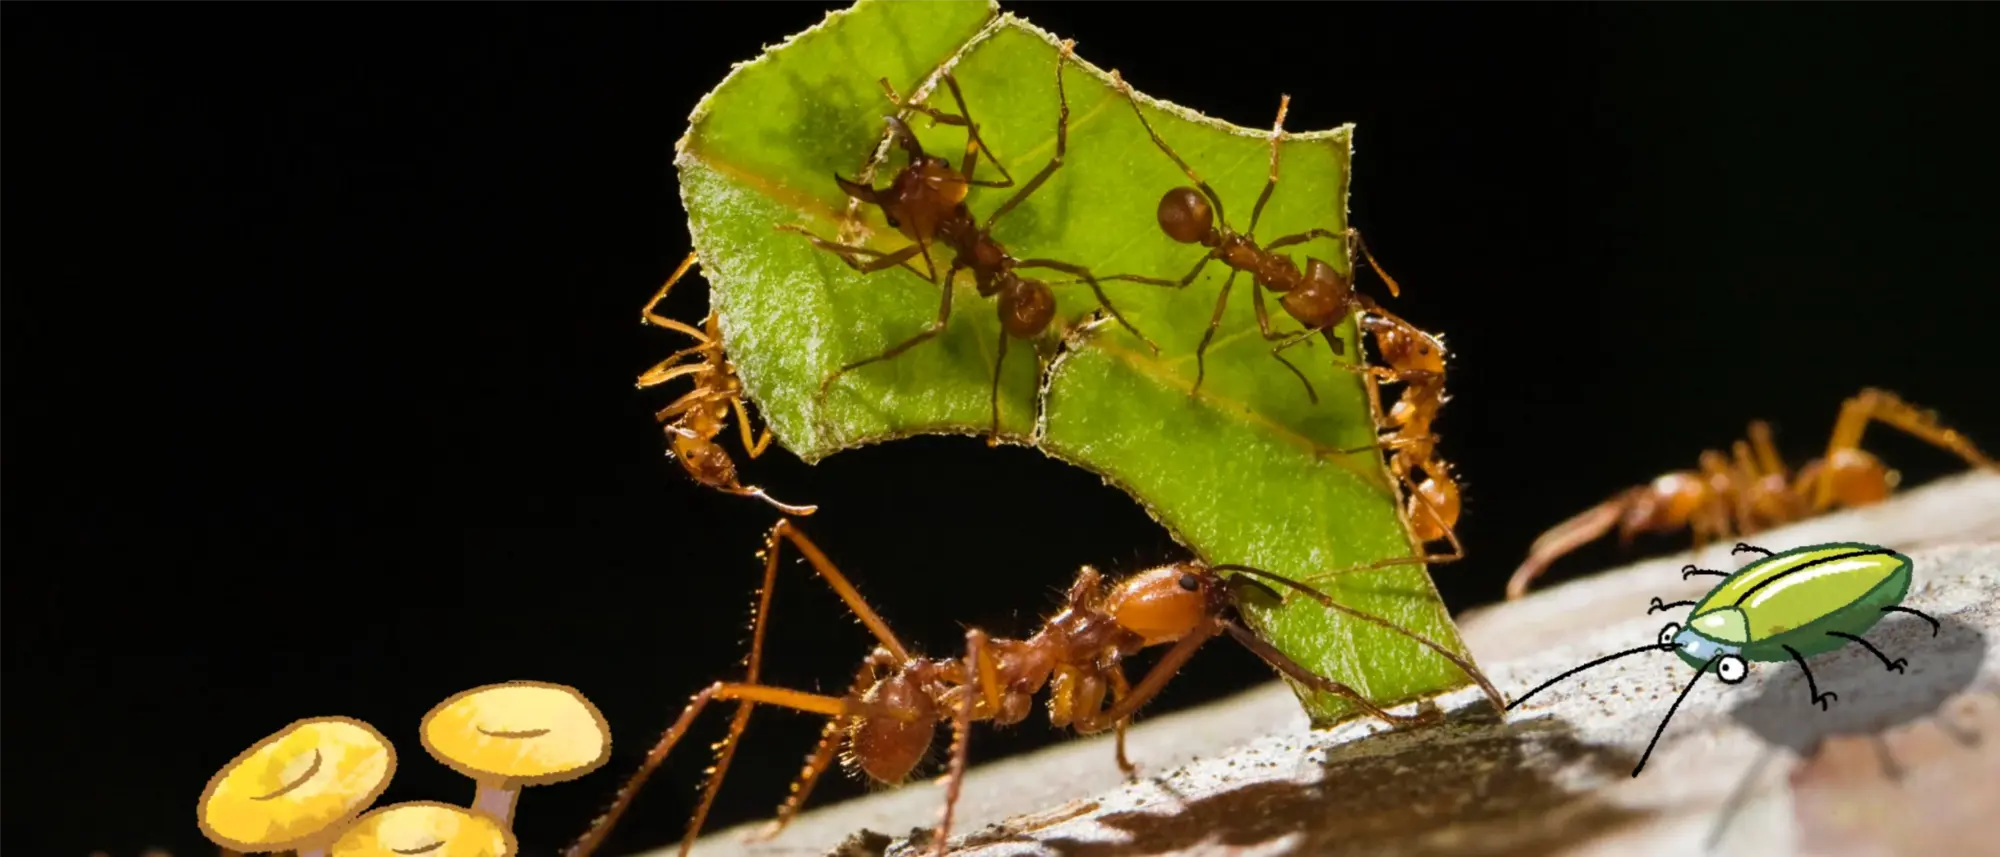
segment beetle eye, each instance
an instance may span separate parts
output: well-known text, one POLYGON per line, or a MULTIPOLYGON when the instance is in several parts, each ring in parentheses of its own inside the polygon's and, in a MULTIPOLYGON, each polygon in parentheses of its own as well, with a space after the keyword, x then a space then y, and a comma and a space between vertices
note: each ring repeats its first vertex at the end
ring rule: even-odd
POLYGON ((1724 655, 1717 665, 1716 670, 1718 676, 1724 683, 1733 684, 1741 682, 1747 677, 1748 668, 1746 662, 1741 658, 1734 655, 1724 655))
POLYGON ((1199 579, 1193 573, 1185 573, 1178 579, 1178 585, 1185 590, 1191 592, 1199 591, 1199 579))
POLYGON ((1665 647, 1672 647, 1675 643, 1675 639, 1678 635, 1681 629, 1679 624, 1670 622, 1661 630, 1657 639, 1658 644, 1665 647))

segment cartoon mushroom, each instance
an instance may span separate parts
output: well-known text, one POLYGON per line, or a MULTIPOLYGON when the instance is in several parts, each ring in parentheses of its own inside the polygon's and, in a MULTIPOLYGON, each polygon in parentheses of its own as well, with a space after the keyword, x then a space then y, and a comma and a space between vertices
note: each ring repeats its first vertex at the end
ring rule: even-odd
POLYGON ((517 851, 517 839, 500 822, 462 808, 432 801, 413 801, 380 808, 363 815, 332 843, 328 857, 512 857, 517 851))
POLYGON ((386 788, 397 764, 394 749, 379 731, 359 720, 345 717, 316 717, 298 721, 260 741, 236 757, 210 779, 197 804, 198 823, 205 836, 228 851, 250 853, 296 850, 298 857, 324 857, 326 848, 340 833, 344 825, 372 804, 386 788))
POLYGON ((434 707, 423 719, 420 734, 424 748, 440 762, 478 783, 470 809, 493 818, 504 828, 510 828, 520 788, 569 781, 594 771, 609 759, 610 728, 599 710, 575 689, 563 685, 529 681, 514 681, 462 691, 434 707))

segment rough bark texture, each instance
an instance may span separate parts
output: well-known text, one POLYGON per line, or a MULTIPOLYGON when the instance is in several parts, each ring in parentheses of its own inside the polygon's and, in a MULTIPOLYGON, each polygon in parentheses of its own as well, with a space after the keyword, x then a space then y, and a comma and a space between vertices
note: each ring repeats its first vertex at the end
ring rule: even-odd
MULTIPOLYGON (((973 770, 960 803, 954 852, 985 855, 1264 854, 1500 855, 1801 854, 1825 855, 2000 854, 2000 839, 1985 832, 2000 795, 2000 588, 2000 476, 1970 473, 1915 490, 1872 509, 1827 516, 1757 538, 1772 548, 1839 540, 1876 542, 1908 552, 1917 566, 1908 604, 1941 620, 1939 632, 1915 616, 1892 615, 1866 636, 1891 658, 1907 658, 1906 670, 1894 672, 1856 645, 1811 660, 1818 688, 1838 695, 1825 712, 1810 703, 1805 677, 1794 664, 1755 664, 1747 681, 1731 687, 1704 677, 1682 702, 1640 777, 1630 772, 1693 671, 1665 652, 1635 655, 1593 669, 1542 692, 1500 720, 1472 689, 1437 700, 1453 717, 1443 726, 1398 733, 1368 721, 1313 732, 1289 691, 1275 684, 1196 709, 1147 720, 1128 739, 1141 779, 1123 783, 1106 736, 1082 740, 973 770)), ((1645 614, 1651 598, 1694 599, 1707 587, 1676 572, 1688 562, 1733 569, 1727 547, 1654 559, 1460 617, 1461 628, 1484 669, 1511 699, 1575 665, 1650 641, 1675 614, 1645 614)), ((770 843, 745 845, 747 826, 709 836, 696 846, 699 855, 920 854, 943 795, 926 783, 808 812, 770 843)))

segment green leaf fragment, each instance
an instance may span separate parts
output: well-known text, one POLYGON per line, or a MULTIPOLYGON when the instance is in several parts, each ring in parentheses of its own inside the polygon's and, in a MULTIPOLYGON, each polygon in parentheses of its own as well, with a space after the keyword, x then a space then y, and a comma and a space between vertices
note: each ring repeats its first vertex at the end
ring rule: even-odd
MULTIPOLYGON (((893 251, 908 244, 872 207, 854 221, 833 174, 883 185, 903 161, 887 154, 884 116, 895 112, 876 79, 949 112, 957 108, 935 74, 949 65, 988 146, 1015 178, 1016 189, 974 189, 967 202, 976 217, 990 214, 1055 155, 1057 42, 1052 36, 986 3, 862 1, 733 72, 698 108, 676 158, 692 230, 728 350, 750 395, 782 444, 808 462, 847 448, 917 434, 986 434, 993 363, 1000 332, 994 305, 961 273, 946 331, 895 359, 847 373, 819 398, 820 381, 841 364, 872 355, 920 330, 937 315, 939 288, 900 268, 863 275, 776 224, 797 224, 823 237, 893 251)), ((1228 270, 1216 262, 1183 291, 1121 281, 1104 284, 1120 312, 1162 348, 1160 355, 1098 311, 1089 287, 1049 270, 1060 311, 1043 342, 1011 342, 1001 385, 1001 435, 1101 475, 1133 496, 1199 557, 1213 563, 1241 563, 1300 579, 1413 552, 1375 442, 1373 414, 1360 376, 1332 365, 1358 355, 1352 322, 1339 329, 1346 356, 1335 358, 1322 340, 1286 352, 1319 392, 1315 405, 1258 334, 1248 278, 1239 277, 1208 358, 1201 396, 1191 397, 1196 349, 1228 270)), ((1018 258, 1052 258, 1109 273, 1181 278, 1204 252, 1164 237, 1154 219, 1160 195, 1188 180, 1152 142, 1106 74, 1079 59, 1063 71, 1071 113, 1066 160, 1042 188, 999 222, 993 234, 1018 258)), ((1261 599, 1243 606, 1258 631, 1304 665, 1386 706, 1467 686, 1466 675, 1413 640, 1296 598, 1280 606, 1261 599)), ((1265 240, 1310 229, 1344 230, 1351 127, 1286 135, 1281 145, 1281 178, 1255 232, 1265 240)), ((1235 127, 1144 98, 1149 121, 1222 196, 1230 225, 1243 230, 1270 168, 1270 131, 1235 127)), ((1414 565, 1320 579, 1313 583, 1345 604, 1381 616, 1462 655, 1465 650, 1423 567, 1414 565)), ((927 151, 958 160, 966 132, 907 115, 927 151)), ((1334 696, 1302 694, 1309 715, 1321 726, 1356 716, 1352 705, 1334 696)), ((1335 241, 1317 239, 1294 248, 1298 262, 1312 255, 1347 271, 1345 252, 1335 241)), ((1299 328, 1273 303, 1273 324, 1286 332, 1299 328)), ((940 245, 932 257, 942 273, 951 252, 940 245)), ((999 177, 982 159, 979 178, 999 177)))

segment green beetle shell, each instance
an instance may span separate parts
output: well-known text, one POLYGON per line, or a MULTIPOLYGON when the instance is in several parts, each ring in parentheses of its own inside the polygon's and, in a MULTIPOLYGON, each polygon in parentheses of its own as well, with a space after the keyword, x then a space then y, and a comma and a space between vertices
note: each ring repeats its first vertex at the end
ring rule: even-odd
POLYGON ((1908 557, 1887 548, 1861 543, 1833 543, 1798 548, 1760 559, 1736 571, 1713 589, 1690 611, 1685 630, 1711 644, 1677 649, 1682 659, 1698 669, 1706 665, 1714 651, 1736 649, 1746 661, 1781 662, 1791 660, 1787 645, 1805 658, 1839 648, 1851 642, 1827 632, 1863 635, 1886 615, 1883 608, 1900 604, 1910 588, 1912 564, 1908 557))

